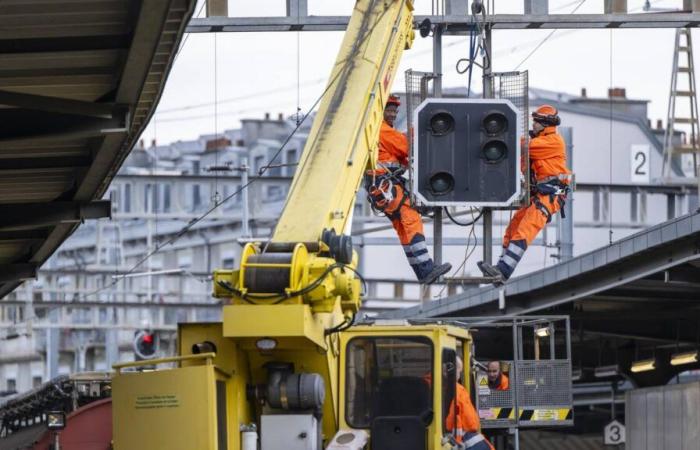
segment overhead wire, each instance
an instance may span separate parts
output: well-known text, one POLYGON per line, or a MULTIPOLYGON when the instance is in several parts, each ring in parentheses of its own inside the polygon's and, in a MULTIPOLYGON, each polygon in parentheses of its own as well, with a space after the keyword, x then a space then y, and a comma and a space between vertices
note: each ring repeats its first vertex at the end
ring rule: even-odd
MULTIPOLYGON (((515 66, 514 70, 517 71, 530 57, 536 53, 538 49, 542 47, 558 30, 554 28, 547 36, 522 60, 515 66)), ((578 4, 569 14, 575 13, 587 0, 581 0, 578 4)))
MULTIPOLYGON (((199 216, 191 220, 182 228, 166 241, 160 243, 150 250, 124 273, 110 283, 85 294, 80 297, 80 301, 111 288, 125 279, 146 261, 165 247, 172 244, 178 240, 196 225, 202 221, 222 205, 238 195, 252 184, 258 181, 262 175, 275 165, 274 163, 288 143, 305 121, 311 114, 349 64, 349 59, 337 74, 329 81, 327 86, 310 107, 299 122, 289 134, 273 155, 264 166, 260 167, 258 171, 258 178, 253 178, 217 203, 212 206, 199 216)), ((358 46, 362 45, 380 21, 383 16, 386 12, 386 9, 376 22, 358 42, 358 46)), ((51 309, 56 309, 62 307, 62 305, 51 309)), ((76 303, 80 303, 75 301, 66 304, 76 303)), ((25 322, 32 318, 27 318, 25 322)))

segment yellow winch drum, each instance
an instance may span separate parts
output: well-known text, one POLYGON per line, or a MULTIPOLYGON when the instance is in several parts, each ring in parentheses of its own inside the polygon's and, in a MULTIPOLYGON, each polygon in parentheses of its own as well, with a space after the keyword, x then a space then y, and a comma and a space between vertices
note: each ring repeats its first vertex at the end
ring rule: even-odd
POLYGON ((304 243, 295 243, 297 244, 273 245, 268 246, 265 253, 259 253, 259 248, 251 244, 247 244, 243 252, 241 264, 242 280, 242 287, 251 293, 283 293, 288 289, 294 290, 299 288, 303 280, 305 264, 308 258, 308 250, 304 243))
POLYGON ((293 253, 265 253, 265 254, 250 255, 247 261, 244 282, 249 291, 254 293, 269 292, 283 292, 286 288, 290 287, 290 282, 293 253))

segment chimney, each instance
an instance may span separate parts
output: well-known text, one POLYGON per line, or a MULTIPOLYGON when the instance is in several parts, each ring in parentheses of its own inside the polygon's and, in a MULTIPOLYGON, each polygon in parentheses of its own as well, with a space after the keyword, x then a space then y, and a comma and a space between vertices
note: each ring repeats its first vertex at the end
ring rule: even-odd
POLYGON ((657 119, 656 126, 657 129, 659 130, 663 130, 663 124, 662 119, 657 119))
POLYGON ((145 143, 144 139, 140 139, 139 143, 139 147, 142 149, 145 148, 145 143))
POLYGON ((264 116, 265 120, 270 120, 270 113, 268 112, 266 112, 264 116))
POLYGON ((626 89, 624 88, 614 87, 616 88, 609 88, 608 91, 608 97, 611 98, 622 98, 622 99, 626 98, 626 89))
POLYGON ((152 139, 151 143, 151 147, 156 147, 156 139, 152 139))
POLYGON ((585 87, 583 88, 581 88, 581 95, 579 95, 583 98, 586 98, 587 96, 587 91, 585 87))
POLYGON ((284 115, 283 113, 279 113, 278 115, 278 119, 279 121, 283 121, 284 119, 284 115))

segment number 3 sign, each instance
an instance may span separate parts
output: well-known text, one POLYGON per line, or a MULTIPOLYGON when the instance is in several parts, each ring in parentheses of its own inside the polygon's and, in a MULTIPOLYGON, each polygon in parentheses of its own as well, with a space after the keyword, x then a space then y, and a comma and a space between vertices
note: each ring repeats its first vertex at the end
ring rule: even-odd
POLYGON ((625 433, 625 426, 618 421, 614 420, 604 427, 604 445, 612 445, 621 444, 626 442, 625 433))

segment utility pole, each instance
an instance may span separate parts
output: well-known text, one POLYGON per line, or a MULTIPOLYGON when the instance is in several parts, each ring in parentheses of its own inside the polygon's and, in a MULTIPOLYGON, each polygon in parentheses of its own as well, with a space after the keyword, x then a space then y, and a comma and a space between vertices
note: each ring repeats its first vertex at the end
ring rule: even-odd
MULTIPOLYGON (((483 98, 493 98, 493 93, 490 75, 492 74, 491 63, 491 27, 487 24, 484 29, 484 40, 483 44, 486 51, 482 59, 483 67, 483 98)), ((493 241, 493 212, 491 208, 484 207, 482 212, 483 224, 483 261, 488 264, 492 264, 493 259, 492 255, 493 241)))
MULTIPOLYGON (((438 98, 442 97, 442 26, 436 25, 433 31, 433 72, 435 77, 433 78, 434 96, 438 98)), ((442 217, 442 208, 437 206, 434 210, 433 238, 434 240, 434 261, 436 265, 442 264, 442 248, 443 240, 442 217)))
MULTIPOLYGON (((241 237, 250 237, 249 224, 249 204, 248 189, 244 187, 241 193, 242 197, 242 212, 241 237)), ((247 157, 243 157, 241 160, 241 165, 237 169, 241 174, 241 185, 242 187, 247 185, 249 181, 249 170, 247 157)))

